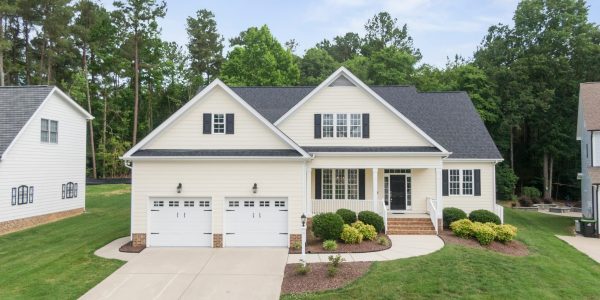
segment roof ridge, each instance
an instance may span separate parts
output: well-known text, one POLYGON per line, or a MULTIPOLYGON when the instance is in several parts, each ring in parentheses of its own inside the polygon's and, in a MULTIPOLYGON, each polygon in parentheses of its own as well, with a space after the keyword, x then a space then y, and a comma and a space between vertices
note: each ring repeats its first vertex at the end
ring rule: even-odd
POLYGON ((317 86, 232 86, 229 88, 314 88, 317 86))
POLYGON ((54 85, 20 85, 22 86, 16 85, 12 85, 8 86, 0 86, 0 88, 35 88, 50 87, 54 87, 54 85))

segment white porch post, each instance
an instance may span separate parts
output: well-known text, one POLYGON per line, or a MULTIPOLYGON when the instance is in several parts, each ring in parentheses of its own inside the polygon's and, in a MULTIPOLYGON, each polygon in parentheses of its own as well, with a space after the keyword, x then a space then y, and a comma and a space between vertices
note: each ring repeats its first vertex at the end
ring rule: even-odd
POLYGON ((436 195, 437 205, 436 209, 438 212, 440 219, 442 216, 442 211, 444 207, 443 203, 442 188, 442 168, 437 168, 435 169, 436 175, 436 195))
POLYGON ((308 167, 306 163, 305 164, 304 180, 305 208, 305 212, 308 217, 312 217, 313 213, 312 206, 312 196, 311 192, 312 188, 312 186, 311 188, 312 182, 311 178, 312 168, 308 167))
POLYGON ((377 200, 378 190, 378 168, 372 168, 372 193, 373 207, 373 211, 377 212, 377 204, 378 204, 376 200, 377 200))

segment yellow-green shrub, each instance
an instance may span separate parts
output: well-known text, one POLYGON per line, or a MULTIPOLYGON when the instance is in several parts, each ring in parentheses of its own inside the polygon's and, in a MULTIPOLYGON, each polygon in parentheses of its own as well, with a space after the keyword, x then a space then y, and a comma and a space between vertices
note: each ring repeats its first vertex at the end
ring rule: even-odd
POLYGON ((517 234, 517 229, 515 226, 507 224, 503 224, 505 225, 497 225, 494 229, 496 233, 496 240, 501 241, 499 242, 505 243, 510 241, 514 239, 514 238, 517 234))
POLYGON ((478 222, 476 222, 472 224, 471 229, 473 233, 473 235, 478 241, 481 245, 488 245, 492 243, 496 237, 496 233, 494 229, 490 226, 486 224, 478 222))
POLYGON ((355 228, 362 234, 364 239, 373 240, 377 237, 377 231, 373 225, 368 224, 364 224, 364 223, 360 221, 355 221, 357 222, 352 223, 352 227, 355 228))
POLYGON ((363 238, 363 236, 358 229, 346 224, 344 224, 342 232, 340 237, 345 243, 350 244, 357 244, 362 242, 363 238))
POLYGON ((450 224, 450 227, 452 231, 456 236, 464 238, 470 238, 473 234, 472 228, 473 224, 473 222, 468 219, 460 219, 462 220, 455 221, 450 224))

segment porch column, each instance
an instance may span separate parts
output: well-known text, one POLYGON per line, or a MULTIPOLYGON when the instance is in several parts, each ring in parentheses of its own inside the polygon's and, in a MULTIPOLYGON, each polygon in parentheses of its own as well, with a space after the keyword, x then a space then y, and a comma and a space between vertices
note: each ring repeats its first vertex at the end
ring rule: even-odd
POLYGON ((436 208, 438 212, 439 217, 441 218, 442 214, 443 213, 441 213, 444 207, 443 205, 442 182, 442 168, 437 168, 435 169, 436 175, 436 196, 437 206, 436 208))
POLYGON ((378 168, 372 168, 372 193, 373 207, 373 211, 377 212, 377 204, 378 186, 378 168))
POLYGON ((311 178, 312 172, 312 168, 308 167, 305 163, 304 185, 305 205, 305 212, 308 217, 312 217, 312 199, 313 197, 311 192, 312 188, 312 182, 311 178))

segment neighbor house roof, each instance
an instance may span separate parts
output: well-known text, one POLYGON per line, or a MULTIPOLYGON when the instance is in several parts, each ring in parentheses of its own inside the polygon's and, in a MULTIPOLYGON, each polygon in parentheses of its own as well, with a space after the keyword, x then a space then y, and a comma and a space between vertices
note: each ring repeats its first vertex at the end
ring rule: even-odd
POLYGON ((47 97, 54 87, 50 86, 29 86, 25 87, 0 87, 0 157, 28 121, 47 97))
MULTIPOLYGON (((452 153, 449 158, 462 159, 503 159, 466 92, 449 92, 419 93, 414 86, 370 86, 371 89, 447 150, 452 153)), ((308 86, 304 87, 232 87, 231 89, 266 118, 271 122, 275 122, 312 91, 315 87, 308 86)))
POLYGON ((590 83, 582 83, 580 86, 580 90, 581 108, 583 112, 582 116, 585 123, 585 130, 600 130, 600 82, 592 82, 590 83))

